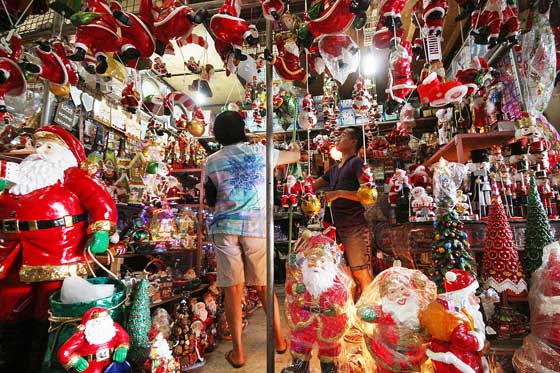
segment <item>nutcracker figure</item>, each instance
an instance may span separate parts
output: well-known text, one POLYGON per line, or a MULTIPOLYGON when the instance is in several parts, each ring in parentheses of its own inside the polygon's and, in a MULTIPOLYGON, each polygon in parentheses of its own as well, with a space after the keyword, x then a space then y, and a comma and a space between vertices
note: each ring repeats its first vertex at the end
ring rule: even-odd
POLYGON ((99 307, 94 307, 85 313, 76 333, 71 336, 60 348, 58 352, 58 358, 61 364, 67 369, 74 369, 79 372, 88 373, 101 373, 112 361, 121 362, 125 362, 129 347, 129 337, 125 330, 118 324, 113 321, 106 309, 99 307))
POLYGON ((486 149, 479 149, 471 151, 471 158, 475 168, 471 174, 470 191, 473 204, 481 217, 487 216, 489 207, 491 202, 490 196, 491 192, 490 177, 490 165, 488 155, 486 149))
POLYGON ((498 189, 499 193, 504 205, 506 212, 509 217, 513 216, 513 193, 512 191, 513 187, 513 183, 509 167, 504 164, 500 164, 498 171, 497 180, 498 189))
POLYGON ((525 216, 527 209, 526 209, 528 198, 529 179, 529 175, 519 172, 517 172, 514 179, 515 183, 515 193, 514 197, 515 211, 516 216, 523 217, 525 216))
POLYGON ((419 316, 428 305, 436 299, 436 285, 432 282, 420 271, 401 267, 392 267, 380 273, 362 294, 356 306, 358 325, 364 333, 366 344, 377 365, 377 372, 382 373, 413 371, 419 371, 421 365, 426 359, 425 352, 426 336, 421 327, 419 316))
POLYGON ((550 180, 547 178, 538 178, 537 183, 538 187, 537 187, 540 198, 546 211, 548 216, 551 217, 553 214, 552 206, 552 202, 554 194, 552 189, 550 185, 550 180))
POLYGON ((446 292, 438 297, 439 298, 430 304, 421 317, 421 323, 432 338, 429 347, 426 351, 426 355, 431 359, 436 372, 463 373, 481 373, 489 371, 484 368, 487 364, 482 356, 486 347, 485 326, 482 314, 479 309, 480 301, 475 293, 479 286, 475 278, 468 272, 457 269, 453 269, 445 274, 444 284, 446 292))
POLYGON ((348 313, 351 299, 350 279, 340 263, 342 253, 335 241, 321 234, 313 235, 306 231, 309 235, 296 250, 296 254, 291 260, 291 264, 288 270, 286 284, 286 313, 290 330, 292 365, 283 369, 282 373, 307 373, 309 369, 309 362, 314 344, 318 344, 318 354, 322 372, 337 373, 337 358, 341 354, 342 344, 342 339, 349 326, 349 317, 348 313))
POLYGON ((0 219, 2 228, 0 234, 4 244, 0 251, 0 297, 2 304, 0 311, 0 342, 7 359, 0 358, 0 370, 19 371, 25 363, 32 364, 26 356, 30 352, 34 359, 41 358, 41 352, 31 350, 32 345, 44 349, 48 322, 49 296, 61 287, 63 279, 71 275, 87 276, 84 250, 87 246, 95 255, 107 251, 110 235, 114 233, 117 217, 115 203, 105 188, 79 167, 86 159, 82 144, 68 132, 57 126, 46 126, 38 129, 34 134, 35 152, 23 160, 18 169, 17 182, 10 186, 0 179, 0 188, 5 190, 0 195, 0 219), (18 331, 11 337, 12 331, 18 331), (16 370, 11 364, 17 364, 16 370))

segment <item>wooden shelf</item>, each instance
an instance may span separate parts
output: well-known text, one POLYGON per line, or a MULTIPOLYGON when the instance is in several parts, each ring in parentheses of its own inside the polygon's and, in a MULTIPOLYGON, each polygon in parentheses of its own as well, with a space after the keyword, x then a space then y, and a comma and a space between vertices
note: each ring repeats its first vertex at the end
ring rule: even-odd
POLYGON ((15 150, 17 151, 5 152, 1 152, 0 155, 0 160, 3 160, 11 162, 15 162, 19 163, 26 157, 31 154, 32 154, 32 152, 27 150, 15 150))
POLYGON ((458 134, 448 143, 439 149, 434 155, 424 162, 424 166, 428 167, 435 163, 437 163, 442 157, 449 161, 453 162, 466 163, 470 156, 470 152, 475 149, 479 149, 488 148, 492 145, 504 144, 509 142, 515 138, 515 131, 504 131, 502 132, 496 132, 476 134, 458 134))
POLYGON ((115 256, 115 258, 129 258, 143 256, 152 255, 163 255, 176 256, 174 255, 180 256, 192 254, 197 252, 197 250, 196 249, 192 250, 182 249, 170 249, 172 250, 160 251, 150 251, 138 253, 127 253, 115 256))
POLYGON ((198 173, 202 172, 203 169, 201 168, 185 168, 183 169, 172 169, 171 172, 173 174, 192 173, 198 173))
POLYGON ((164 298, 158 301, 151 303, 150 308, 156 307, 165 304, 184 298, 188 298, 189 297, 193 294, 195 294, 205 290, 209 287, 209 284, 201 284, 200 286, 192 290, 187 290, 182 293, 183 294, 178 294, 170 297, 164 298))

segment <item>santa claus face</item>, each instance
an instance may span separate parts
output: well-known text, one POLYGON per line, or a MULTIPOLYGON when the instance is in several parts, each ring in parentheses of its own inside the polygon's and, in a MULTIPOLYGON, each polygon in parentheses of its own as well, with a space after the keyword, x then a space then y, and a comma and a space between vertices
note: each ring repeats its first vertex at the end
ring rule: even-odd
POLYGON ((86 340, 91 344, 98 345, 106 343, 110 341, 115 336, 116 332, 113 321, 110 316, 101 316, 90 320, 86 322, 84 331, 86 340))
POLYGON ((318 256, 312 255, 303 262, 302 271, 303 282, 306 288, 312 296, 317 297, 321 295, 326 290, 333 286, 337 270, 336 265, 332 259, 327 255, 318 256))
POLYGON ((17 184, 10 189, 10 193, 23 195, 42 188, 53 185, 64 180, 64 171, 69 168, 77 166, 77 162, 72 152, 66 147, 56 142, 40 140, 35 143, 35 152, 23 160, 20 166, 17 184))
POLYGON ((419 329, 419 323, 418 316, 419 310, 418 295, 403 281, 393 279, 386 289, 386 293, 381 299, 383 311, 392 315, 395 322, 400 326, 412 329, 419 329))

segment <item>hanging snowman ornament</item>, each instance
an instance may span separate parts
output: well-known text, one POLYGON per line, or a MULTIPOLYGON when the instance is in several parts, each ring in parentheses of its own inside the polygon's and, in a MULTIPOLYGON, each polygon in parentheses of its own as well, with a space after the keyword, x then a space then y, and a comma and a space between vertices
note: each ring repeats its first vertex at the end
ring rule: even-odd
POLYGON ((361 116, 366 116, 371 108, 372 102, 372 96, 365 87, 365 80, 361 77, 357 77, 352 94, 353 104, 352 102, 352 107, 356 115, 361 116))
POLYGON ((313 128, 317 123, 316 109, 315 109, 312 95, 309 93, 305 93, 302 103, 302 109, 298 116, 298 120, 299 124, 302 129, 307 130, 313 128))

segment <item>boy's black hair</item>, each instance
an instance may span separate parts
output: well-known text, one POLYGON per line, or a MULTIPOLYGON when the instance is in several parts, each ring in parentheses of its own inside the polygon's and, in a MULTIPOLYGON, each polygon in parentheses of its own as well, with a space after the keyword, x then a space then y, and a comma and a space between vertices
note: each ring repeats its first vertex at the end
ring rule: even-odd
POLYGON ((247 141, 247 138, 245 132, 245 121, 237 111, 224 111, 217 116, 214 121, 214 126, 213 130, 216 141, 223 146, 234 144, 247 141))
POLYGON ((363 134, 361 129, 357 127, 350 127, 343 129, 346 131, 351 134, 352 138, 356 140, 356 146, 355 151, 358 153, 363 145, 363 134))

